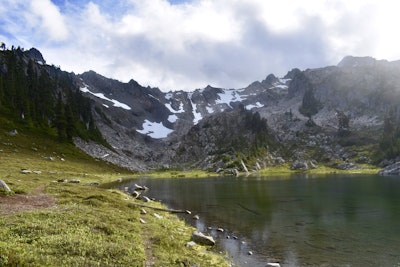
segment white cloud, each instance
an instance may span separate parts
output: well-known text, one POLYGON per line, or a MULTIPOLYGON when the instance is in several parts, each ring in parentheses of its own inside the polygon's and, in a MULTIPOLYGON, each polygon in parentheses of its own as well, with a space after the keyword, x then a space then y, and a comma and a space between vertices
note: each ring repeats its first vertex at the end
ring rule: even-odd
POLYGON ((232 88, 242 87, 271 73, 282 76, 293 67, 310 68, 335 64, 346 55, 367 55, 390 60, 400 59, 400 37, 396 34, 400 19, 397 13, 400 7, 396 0, 307 0, 303 1, 287 0, 274 1, 256 0, 195 0, 172 4, 165 0, 135 0, 107 1, 94 0, 74 6, 75 1, 66 1, 57 7, 49 0, 5 0, 0 7, 1 36, 7 44, 21 45, 26 48, 37 47, 50 64, 60 65, 62 69, 78 73, 92 69, 106 76, 124 81, 134 79, 143 85, 157 86, 166 91, 172 89, 196 89, 210 84, 217 87, 232 88))
POLYGON ((27 22, 33 27, 38 27, 43 33, 46 37, 52 40, 57 41, 63 41, 67 39, 68 35, 68 30, 66 26, 64 18, 57 7, 49 0, 31 0, 29 7, 31 12, 27 14, 27 22))

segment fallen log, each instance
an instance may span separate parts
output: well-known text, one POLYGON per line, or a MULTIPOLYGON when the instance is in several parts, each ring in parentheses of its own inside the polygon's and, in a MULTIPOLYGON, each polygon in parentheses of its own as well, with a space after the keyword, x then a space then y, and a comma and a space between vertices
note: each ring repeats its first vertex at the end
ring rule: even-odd
POLYGON ((147 205, 138 203, 129 203, 128 206, 130 207, 134 206, 138 207, 149 208, 154 210, 163 211, 171 213, 185 213, 189 214, 187 210, 180 210, 165 208, 161 208, 147 205))

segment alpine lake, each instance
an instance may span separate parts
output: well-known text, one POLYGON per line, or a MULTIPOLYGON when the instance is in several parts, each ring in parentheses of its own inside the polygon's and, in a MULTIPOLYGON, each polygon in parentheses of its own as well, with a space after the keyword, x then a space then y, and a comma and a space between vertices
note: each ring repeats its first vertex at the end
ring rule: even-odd
POLYGON ((284 177, 256 177, 180 178, 165 179, 143 177, 118 184, 118 188, 123 189, 128 186, 132 191, 135 184, 143 185, 149 188, 145 195, 156 199, 172 209, 190 210, 193 214, 179 214, 181 218, 204 233, 213 236, 217 243, 214 249, 228 254, 235 266, 265 267, 268 262, 278 262, 283 266, 400 266, 400 176, 356 175, 315 175, 297 174, 284 177), (193 219, 194 215, 198 215, 200 219, 193 219))

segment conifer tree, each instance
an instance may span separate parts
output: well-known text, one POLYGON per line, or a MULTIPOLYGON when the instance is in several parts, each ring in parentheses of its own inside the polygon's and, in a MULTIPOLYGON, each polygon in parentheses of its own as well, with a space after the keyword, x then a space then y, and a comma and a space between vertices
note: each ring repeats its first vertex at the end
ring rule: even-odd
POLYGON ((66 133, 67 125, 65 113, 65 109, 64 104, 62 100, 62 96, 61 92, 59 92, 57 102, 55 109, 55 116, 53 124, 57 131, 57 134, 61 142, 67 139, 67 131, 66 133))
POLYGON ((316 114, 317 114, 321 107, 320 103, 315 97, 313 88, 312 87, 308 89, 307 89, 303 97, 302 104, 299 109, 299 112, 305 116, 309 118, 306 125, 310 126, 314 126, 315 122, 312 120, 312 116, 316 114))

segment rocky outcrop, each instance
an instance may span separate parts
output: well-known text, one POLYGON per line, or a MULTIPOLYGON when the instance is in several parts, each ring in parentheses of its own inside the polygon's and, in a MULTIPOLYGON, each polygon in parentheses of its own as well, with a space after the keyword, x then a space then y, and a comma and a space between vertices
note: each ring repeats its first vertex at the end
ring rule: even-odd
POLYGON ((317 162, 314 160, 308 160, 298 159, 300 160, 296 160, 292 163, 291 168, 293 170, 299 170, 306 171, 304 170, 314 169, 318 168, 317 162))
POLYGON ((46 62, 43 57, 40 51, 35 48, 32 48, 26 51, 25 52, 26 56, 27 56, 32 59, 43 64, 46 62))
POLYGON ((351 162, 344 162, 340 164, 337 167, 337 169, 344 170, 355 170, 360 169, 362 168, 358 166, 351 162))
POLYGON ((400 175, 400 162, 397 162, 393 164, 386 167, 378 172, 379 175, 400 175))

